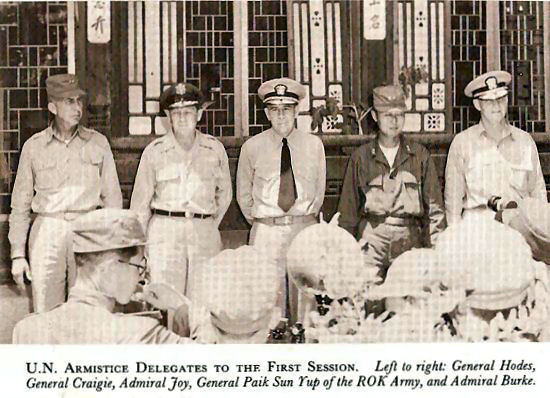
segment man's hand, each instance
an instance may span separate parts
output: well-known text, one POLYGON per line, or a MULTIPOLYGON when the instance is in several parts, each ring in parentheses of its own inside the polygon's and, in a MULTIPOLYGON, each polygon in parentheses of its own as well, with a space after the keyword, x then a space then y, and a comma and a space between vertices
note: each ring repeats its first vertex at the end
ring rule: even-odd
POLYGON ((190 306, 190 301, 186 297, 175 290, 175 289, 168 285, 163 283, 154 283, 147 285, 143 288, 143 292, 137 294, 138 298, 147 302, 157 308, 163 310, 175 310, 184 305, 190 306))
POLYGON ((27 260, 23 257, 17 258, 12 261, 12 269, 11 267, 12 276, 17 285, 21 290, 25 290, 25 275, 29 281, 32 279, 29 265, 27 260))

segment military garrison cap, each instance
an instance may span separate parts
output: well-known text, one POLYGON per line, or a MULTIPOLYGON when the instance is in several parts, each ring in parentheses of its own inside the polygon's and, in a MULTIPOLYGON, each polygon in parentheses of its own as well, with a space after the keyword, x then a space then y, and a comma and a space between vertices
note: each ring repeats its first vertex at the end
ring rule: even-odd
POLYGON ((511 81, 511 74, 505 71, 491 71, 479 76, 470 82, 465 88, 464 92, 467 97, 473 97, 474 99, 491 100, 498 99, 508 94, 508 85, 511 81))
POLYGON ((163 91, 160 97, 160 102, 161 110, 165 111, 169 109, 193 106, 200 108, 204 100, 202 93, 197 87, 191 84, 182 82, 172 85, 163 91))
POLYGON ((78 79, 75 75, 71 74, 60 74, 56 75, 52 75, 46 79, 46 89, 49 99, 61 99, 78 96, 83 96, 87 93, 81 89, 80 90, 78 79))
POLYGON ((296 104, 305 97, 306 92, 304 86, 294 80, 287 78, 280 78, 267 81, 262 84, 258 90, 258 95, 264 104, 296 104))
POLYGON ((130 210, 120 209, 108 208, 92 211, 78 218, 73 221, 73 251, 76 253, 86 253, 125 248, 145 245, 146 239, 143 229, 136 213, 130 210))
POLYGON ((403 91, 400 86, 390 85, 385 86, 381 86, 377 87, 373 90, 373 106, 375 110, 383 112, 396 108, 404 111, 406 109, 405 96, 403 91))

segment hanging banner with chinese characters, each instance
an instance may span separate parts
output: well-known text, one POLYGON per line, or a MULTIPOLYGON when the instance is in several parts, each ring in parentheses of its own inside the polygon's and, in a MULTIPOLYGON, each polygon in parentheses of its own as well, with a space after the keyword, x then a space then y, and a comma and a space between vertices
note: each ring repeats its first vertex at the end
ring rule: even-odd
POLYGON ((110 41, 111 33, 111 8, 110 1, 87 1, 87 35, 89 43, 106 43, 110 41))
POLYGON ((386 36, 386 0, 364 0, 363 15, 364 29, 364 38, 368 40, 384 40, 386 36))

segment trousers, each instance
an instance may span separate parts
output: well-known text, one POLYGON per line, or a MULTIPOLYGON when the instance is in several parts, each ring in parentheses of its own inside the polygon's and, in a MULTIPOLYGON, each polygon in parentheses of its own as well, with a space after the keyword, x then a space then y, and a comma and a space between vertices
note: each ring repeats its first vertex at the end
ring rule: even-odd
POLYGON ((71 223, 63 219, 42 216, 38 216, 32 226, 29 238, 29 260, 32 277, 32 291, 34 312, 44 312, 48 311, 57 305, 66 301, 69 288, 73 286, 76 278, 76 267, 72 250, 72 240, 71 223))
POLYGON ((269 225, 258 222, 253 223, 250 235, 249 244, 266 253, 275 263, 279 270, 281 276, 279 293, 276 305, 280 308, 284 308, 287 317, 291 324, 297 322, 303 322, 307 306, 306 304, 310 299, 299 293, 295 285, 288 279, 286 255, 289 246, 295 236, 306 227, 316 223, 316 220, 312 220, 301 223, 297 223, 286 225, 269 225))
POLYGON ((192 297, 193 283, 193 271, 206 261, 220 252, 222 248, 221 237, 217 226, 212 218, 203 219, 179 217, 173 217, 158 215, 153 215, 149 223, 147 233, 148 244, 146 248, 146 256, 152 283, 165 283, 173 286, 176 290, 190 298, 192 297))

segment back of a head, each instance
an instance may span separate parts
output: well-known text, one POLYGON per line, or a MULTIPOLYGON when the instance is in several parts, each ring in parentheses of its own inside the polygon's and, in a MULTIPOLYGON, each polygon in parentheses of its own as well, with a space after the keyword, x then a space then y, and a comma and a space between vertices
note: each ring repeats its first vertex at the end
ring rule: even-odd
POLYGON ((534 277, 534 270, 531 259, 531 250, 520 233, 496 221, 488 219, 464 220, 451 226, 440 235, 435 248, 438 255, 438 263, 452 274, 459 275, 463 282, 465 289, 473 292, 469 300, 475 303, 476 308, 496 309, 505 308, 519 304, 524 291, 534 277))
POLYGON ((192 301, 204 306, 210 312, 213 322, 218 328, 226 333, 238 335, 255 332, 267 326, 276 303, 281 275, 275 263, 251 246, 243 246, 236 249, 226 249, 199 267, 194 273, 194 287, 192 301))

